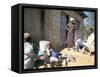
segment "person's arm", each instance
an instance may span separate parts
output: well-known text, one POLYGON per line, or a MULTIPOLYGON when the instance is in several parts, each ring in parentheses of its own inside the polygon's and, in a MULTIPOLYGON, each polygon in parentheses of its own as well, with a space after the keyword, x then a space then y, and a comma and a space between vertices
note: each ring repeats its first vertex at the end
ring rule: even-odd
POLYGON ((66 29, 69 31, 71 31, 77 28, 71 23, 69 23, 66 27, 66 29))
POLYGON ((66 30, 68 30, 70 29, 66 26, 65 25, 66 30))
POLYGON ((88 44, 85 42, 83 42, 83 45, 87 47, 88 47, 88 44))

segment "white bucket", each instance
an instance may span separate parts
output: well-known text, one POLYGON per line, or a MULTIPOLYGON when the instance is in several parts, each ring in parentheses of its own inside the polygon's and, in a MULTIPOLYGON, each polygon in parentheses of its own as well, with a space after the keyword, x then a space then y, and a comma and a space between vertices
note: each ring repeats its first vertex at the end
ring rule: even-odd
POLYGON ((48 41, 43 40, 39 42, 39 47, 41 51, 46 51, 44 50, 48 49, 48 45, 51 43, 48 41))

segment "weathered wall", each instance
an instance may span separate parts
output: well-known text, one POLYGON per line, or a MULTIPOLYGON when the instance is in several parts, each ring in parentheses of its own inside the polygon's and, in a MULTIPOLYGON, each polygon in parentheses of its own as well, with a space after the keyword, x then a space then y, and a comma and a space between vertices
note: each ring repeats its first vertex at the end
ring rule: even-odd
POLYGON ((61 11, 57 10, 45 10, 45 24, 44 31, 45 39, 50 41, 53 47, 58 48, 59 48, 60 42, 60 21, 61 11))
POLYGON ((33 39, 34 40, 38 42, 42 39, 41 34, 42 33, 41 28, 41 10, 39 9, 35 9, 31 8, 33 9, 29 8, 25 8, 24 11, 24 32, 29 32, 31 35, 33 39))

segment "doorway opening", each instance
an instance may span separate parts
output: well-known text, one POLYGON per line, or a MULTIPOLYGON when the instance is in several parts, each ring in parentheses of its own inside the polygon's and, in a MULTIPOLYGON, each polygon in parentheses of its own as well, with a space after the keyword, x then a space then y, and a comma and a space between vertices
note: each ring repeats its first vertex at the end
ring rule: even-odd
POLYGON ((69 16, 65 14, 62 13, 61 16, 61 20, 60 33, 60 38, 61 40, 60 45, 62 49, 66 47, 66 42, 68 31, 66 29, 66 25, 68 24, 69 20, 69 16))

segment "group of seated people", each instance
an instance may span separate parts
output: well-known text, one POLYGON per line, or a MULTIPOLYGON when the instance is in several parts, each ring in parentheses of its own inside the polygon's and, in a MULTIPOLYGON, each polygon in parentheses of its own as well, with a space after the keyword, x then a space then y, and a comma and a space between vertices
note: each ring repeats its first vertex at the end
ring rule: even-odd
MULTIPOLYGON (((39 67, 39 63, 42 62, 43 62, 43 63, 46 67, 48 63, 52 63, 50 64, 57 62, 58 62, 59 58, 60 56, 61 58, 61 55, 58 50, 52 47, 51 44, 48 44, 48 45, 47 49, 43 50, 42 51, 39 47, 35 48, 37 47, 34 47, 34 45, 32 41, 31 35, 28 33, 24 33, 24 69, 35 69, 39 67)), ((90 34, 87 40, 87 42, 83 42, 81 38, 77 39, 75 43, 75 47, 78 52, 81 50, 79 49, 87 49, 92 53, 93 52, 94 54, 94 33, 92 28, 90 28, 90 34)), ((68 58, 68 57, 69 56, 65 57, 68 58)), ((52 68, 52 65, 51 66, 52 68)))
POLYGON ((34 69, 39 67, 39 63, 42 61, 45 66, 46 66, 47 63, 54 62, 58 62, 58 57, 61 55, 57 49, 51 47, 51 45, 49 44, 47 49, 43 50, 41 50, 41 49, 37 47, 37 51, 35 48, 34 50, 34 44, 32 43, 31 36, 29 33, 24 33, 24 69, 34 69))

